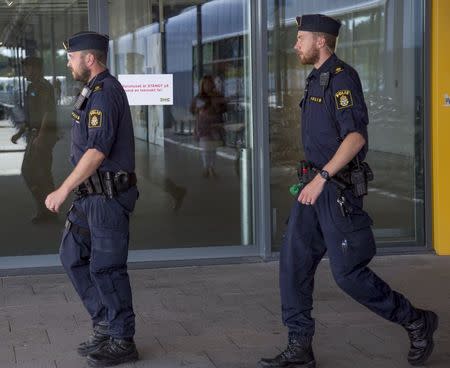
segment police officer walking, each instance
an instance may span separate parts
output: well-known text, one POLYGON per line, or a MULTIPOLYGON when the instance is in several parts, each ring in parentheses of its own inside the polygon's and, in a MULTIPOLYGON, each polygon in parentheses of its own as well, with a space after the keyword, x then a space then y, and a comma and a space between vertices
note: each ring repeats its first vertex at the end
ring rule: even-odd
POLYGON ((431 355, 433 348, 433 334, 438 324, 438 317, 434 312, 417 309, 401 294, 393 290, 366 266, 377 252, 371 227, 372 221, 363 208, 363 195, 367 193, 364 187, 370 175, 369 167, 363 162, 368 149, 368 115, 359 76, 353 68, 339 59, 334 53, 340 22, 324 15, 316 14, 297 17, 298 33, 295 49, 302 64, 315 66, 307 78, 304 96, 301 103, 302 138, 307 161, 302 168, 302 173, 312 172, 308 180, 303 181, 304 185, 291 211, 280 255, 280 281, 283 321, 289 332, 288 346, 282 353, 271 359, 260 359, 259 368, 278 367, 316 367, 312 346, 315 325, 312 316, 314 275, 319 262, 327 250, 333 276, 339 287, 355 300, 383 318, 403 326, 408 333, 411 343, 408 358, 410 365, 422 365, 431 355))
POLYGON ((135 316, 132 305, 132 296, 127 268, 129 233, 129 215, 133 211, 138 195, 136 184, 134 137, 130 110, 126 95, 121 85, 106 69, 109 36, 91 32, 81 32, 72 36, 64 44, 68 57, 68 65, 74 79, 86 84, 77 99, 72 114, 72 132, 71 159, 74 169, 59 188, 47 196, 45 204, 50 211, 57 212, 72 190, 76 192, 76 197, 69 212, 60 248, 61 261, 92 320, 93 332, 89 339, 79 345, 78 352, 83 356, 87 356, 88 364, 93 367, 111 366, 137 360, 138 354, 133 338, 135 331, 135 316))

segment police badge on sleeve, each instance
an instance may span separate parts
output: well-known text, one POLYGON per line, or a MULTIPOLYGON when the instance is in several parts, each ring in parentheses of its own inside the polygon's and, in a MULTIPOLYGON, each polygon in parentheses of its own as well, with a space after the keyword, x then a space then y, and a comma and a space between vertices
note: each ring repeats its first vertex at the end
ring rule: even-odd
POLYGON ((100 128, 102 124, 102 111, 95 109, 94 109, 89 112, 88 128, 100 128))
POLYGON ((337 109, 341 109, 346 108, 353 106, 353 101, 352 97, 351 92, 350 90, 340 90, 335 93, 335 97, 336 105, 337 109))

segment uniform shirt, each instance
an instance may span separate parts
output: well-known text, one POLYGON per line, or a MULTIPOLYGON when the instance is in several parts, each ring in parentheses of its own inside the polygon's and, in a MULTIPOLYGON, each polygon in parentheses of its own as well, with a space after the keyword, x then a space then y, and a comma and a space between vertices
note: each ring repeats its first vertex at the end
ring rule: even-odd
POLYGON ((44 115, 46 114, 47 125, 51 128, 55 129, 56 125, 56 110, 54 92, 53 86, 48 81, 43 78, 32 82, 31 82, 27 89, 25 99, 25 109, 27 126, 32 129, 40 129, 43 121, 44 115))
POLYGON ((135 156, 134 135, 131 114, 126 94, 122 86, 106 69, 92 81, 90 86, 93 92, 80 109, 72 111, 72 130, 71 163, 75 166, 87 150, 94 148, 103 153, 106 157, 99 168, 100 171, 111 171, 116 172, 122 170, 128 172, 134 172, 135 166, 135 156))
POLYGON ((368 148, 368 136, 367 132, 368 114, 359 77, 356 71, 333 54, 318 70, 314 68, 307 78, 304 96, 300 103, 301 111, 302 138, 306 160, 312 162, 316 167, 321 168, 327 164, 335 154, 343 140, 350 132, 359 132, 367 142, 358 155, 361 162, 365 158, 368 148), (326 87, 322 86, 320 82, 321 74, 329 72, 329 79, 326 87))

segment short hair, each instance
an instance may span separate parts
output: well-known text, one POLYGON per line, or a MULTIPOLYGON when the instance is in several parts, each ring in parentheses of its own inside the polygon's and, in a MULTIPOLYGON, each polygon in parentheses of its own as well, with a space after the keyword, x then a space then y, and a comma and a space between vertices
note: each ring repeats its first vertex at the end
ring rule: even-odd
POLYGON ((105 51, 96 49, 89 49, 85 50, 82 50, 82 55, 86 55, 86 54, 90 53, 94 55, 95 59, 105 66, 106 66, 107 60, 107 54, 105 51))
POLYGON ((317 38, 317 36, 322 37, 325 39, 325 43, 326 45, 330 50, 330 51, 334 52, 336 47, 336 43, 337 37, 332 35, 328 33, 320 32, 314 32, 314 34, 317 38))

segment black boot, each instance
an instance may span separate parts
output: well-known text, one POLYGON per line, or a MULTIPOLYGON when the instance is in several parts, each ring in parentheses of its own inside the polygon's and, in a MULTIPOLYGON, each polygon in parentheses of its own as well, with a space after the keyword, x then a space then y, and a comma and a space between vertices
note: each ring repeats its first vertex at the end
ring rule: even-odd
POLYGON ((316 365, 311 343, 311 337, 305 340, 290 336, 287 348, 281 353, 274 358, 268 359, 263 357, 258 363, 258 368, 314 368, 316 365))
POLYGON ((88 364, 91 367, 106 367, 113 366, 125 363, 137 361, 138 359, 138 353, 134 341, 125 340, 121 339, 112 338, 98 350, 96 352, 92 353, 87 356, 88 364))
POLYGON ((419 310, 421 317, 415 321, 409 324, 404 326, 408 333, 411 343, 408 355, 408 360, 411 365, 416 366, 423 365, 430 356, 434 348, 433 335, 438 326, 438 317, 434 312, 430 311, 419 310))
POLYGON ((80 355, 84 357, 91 353, 95 352, 100 348, 110 339, 109 332, 109 325, 101 323, 94 327, 93 333, 89 336, 88 340, 79 344, 77 351, 80 355))

